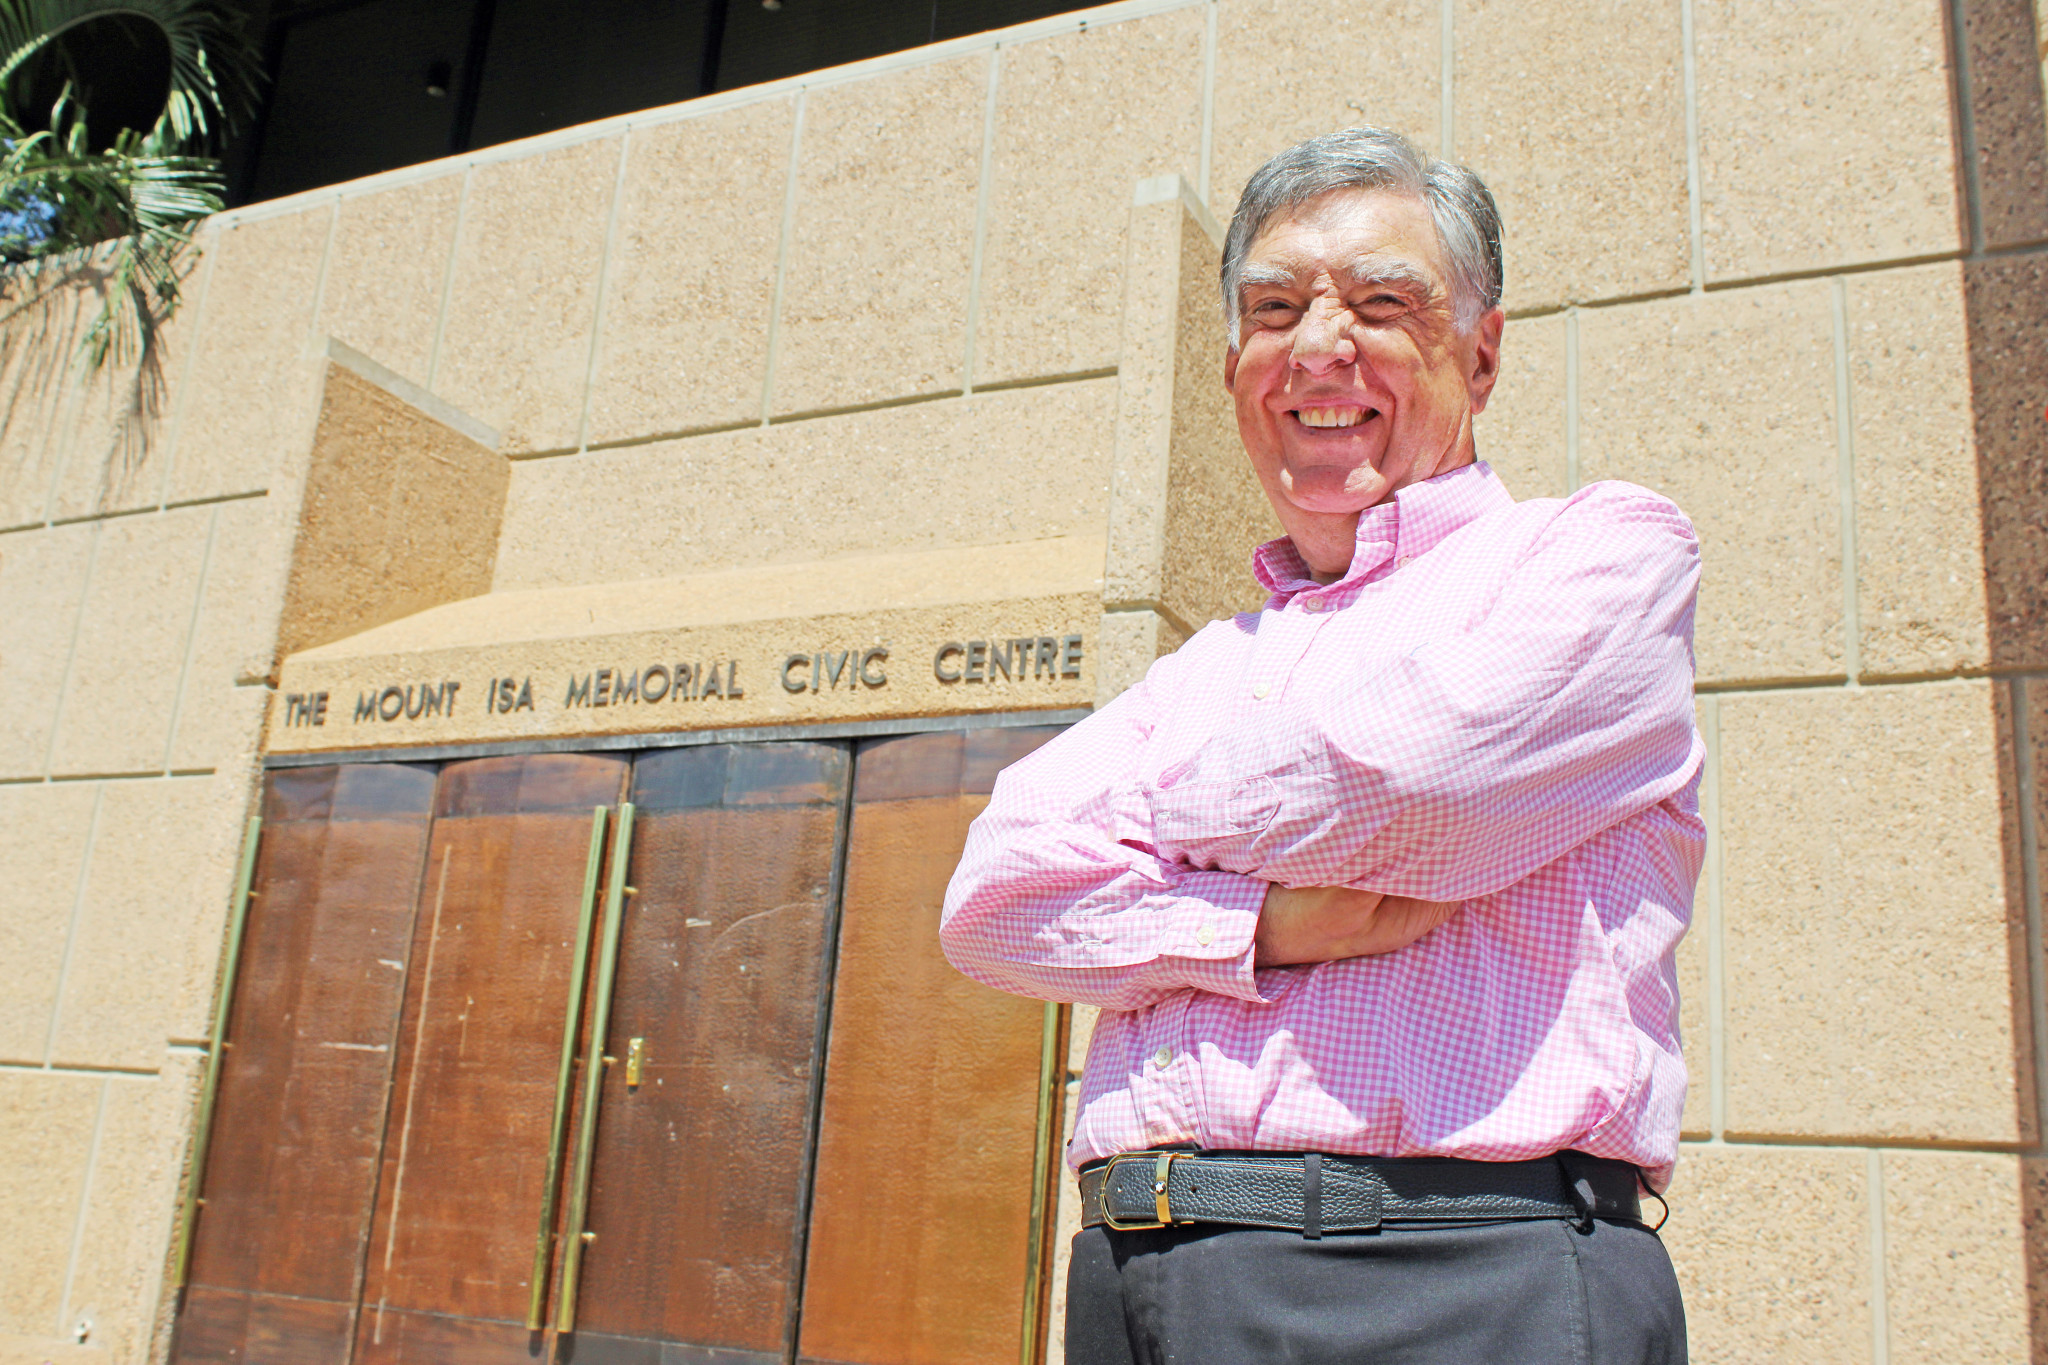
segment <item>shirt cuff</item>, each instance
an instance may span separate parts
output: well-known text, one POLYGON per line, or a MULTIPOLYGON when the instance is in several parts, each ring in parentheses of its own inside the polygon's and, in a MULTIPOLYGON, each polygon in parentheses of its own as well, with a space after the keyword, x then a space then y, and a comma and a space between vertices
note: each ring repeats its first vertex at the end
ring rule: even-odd
POLYGON ((1199 990, 1252 1002, 1264 1002, 1256 982, 1253 963, 1258 918, 1270 883, 1260 879, 1222 871, 1197 871, 1184 874, 1173 887, 1160 956, 1177 959, 1179 984, 1199 990))

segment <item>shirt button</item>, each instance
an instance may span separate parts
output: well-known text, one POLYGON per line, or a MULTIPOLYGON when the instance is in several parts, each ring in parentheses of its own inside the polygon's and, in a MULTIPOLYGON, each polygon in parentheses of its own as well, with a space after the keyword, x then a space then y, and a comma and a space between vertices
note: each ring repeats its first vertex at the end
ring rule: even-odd
POLYGON ((1206 947, 1213 942, 1215 935, 1213 926, 1205 923, 1196 930, 1195 937, 1199 945, 1206 947))
POLYGON ((1271 689, 1269 683, 1261 682, 1254 685, 1252 689, 1252 694, 1255 699, 1262 700, 1268 696, 1271 689))
POLYGON ((1156 1066, 1163 1068, 1169 1065, 1172 1060, 1172 1051, 1168 1048, 1162 1047, 1153 1054, 1153 1060, 1156 1066))
POLYGON ((1412 561, 1413 556, 1403 555, 1398 557, 1396 563, 1398 568, 1402 568, 1408 566, 1412 561))
POLYGON ((1303 600, 1302 605, 1304 611, 1311 612, 1320 612, 1326 605, 1325 600, 1319 597, 1310 597, 1303 600))

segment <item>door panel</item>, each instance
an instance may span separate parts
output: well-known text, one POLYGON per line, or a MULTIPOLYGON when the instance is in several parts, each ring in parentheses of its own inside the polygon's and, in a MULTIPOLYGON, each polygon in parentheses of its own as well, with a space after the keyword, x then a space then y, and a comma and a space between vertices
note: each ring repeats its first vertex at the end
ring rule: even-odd
POLYGON ((858 752, 802 1324, 802 1358, 860 1365, 982 1365, 1018 1357, 1031 1209, 1043 1006, 974 984, 945 962, 936 937, 943 897, 972 819, 986 805, 997 771, 1057 734, 1053 727, 922 734, 865 743, 858 752))
POLYGON ((790 1325, 823 984, 828 960, 832 885, 850 763, 843 744, 765 743, 682 748, 645 754, 635 767, 636 828, 629 880, 638 890, 625 924, 608 1051, 622 1060, 605 1073, 590 1208, 591 1243, 577 1309, 576 1360, 584 1365, 647 1361, 764 1365, 782 1360, 790 1325), (640 1084, 629 1087, 626 1064, 635 1037, 644 1042, 640 1084))
POLYGON ((559 1051, 594 807, 618 801, 629 764, 611 756, 532 754, 450 763, 439 776, 433 837, 421 890, 400 1046, 355 1358, 358 1362, 527 1360, 531 1341, 525 1326, 537 1214, 541 1206, 559 1051))
POLYGON ((173 1354, 179 1362, 249 1361, 345 1362, 370 1215, 415 901, 427 840, 434 780, 432 768, 380 763, 276 772, 267 783, 263 831, 226 1044, 184 1315, 173 1354))

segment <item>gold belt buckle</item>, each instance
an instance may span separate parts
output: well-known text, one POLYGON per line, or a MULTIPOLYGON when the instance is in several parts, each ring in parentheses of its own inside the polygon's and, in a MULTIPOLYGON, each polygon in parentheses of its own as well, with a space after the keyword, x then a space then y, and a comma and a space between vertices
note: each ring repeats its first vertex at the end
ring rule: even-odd
POLYGON ((1172 1162, 1187 1157, 1189 1153, 1140 1151, 1115 1155, 1105 1165, 1100 1199, 1103 1224, 1116 1231, 1158 1229, 1174 1224, 1169 1207, 1168 1180, 1172 1162), (1111 1193, 1115 1170, 1120 1163, 1155 1159, 1152 1189, 1155 1199, 1156 1222, 1119 1222, 1112 1212, 1111 1193))

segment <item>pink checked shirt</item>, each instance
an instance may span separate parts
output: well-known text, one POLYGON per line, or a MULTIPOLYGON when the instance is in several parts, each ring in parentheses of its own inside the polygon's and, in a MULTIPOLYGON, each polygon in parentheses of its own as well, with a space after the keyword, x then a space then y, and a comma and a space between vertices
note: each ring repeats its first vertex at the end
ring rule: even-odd
POLYGON ((1691 636, 1699 563, 1693 527, 1670 501, 1636 486, 1602 482, 1561 499, 1516 502, 1484 463, 1407 487, 1362 515, 1353 562, 1341 582, 1318 586, 1288 539, 1262 546, 1254 567, 1271 594, 1264 610, 1208 625, 1119 699, 1004 772, 972 832, 947 896, 941 937, 949 959, 967 975, 1008 992, 1104 1006, 1088 1057, 1070 1163, 1177 1141, 1206 1147, 1514 1160, 1571 1148, 1637 1163, 1660 1189, 1673 1168, 1684 1089, 1673 952, 1688 923, 1705 841, 1695 796, 1703 749, 1693 721, 1691 636), (1270 884, 1347 886, 1463 904, 1440 928, 1394 953, 1307 966, 1254 969, 1254 931, 1270 884))

